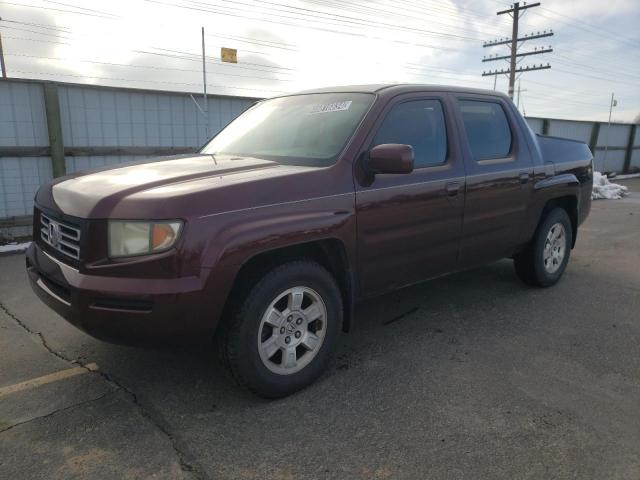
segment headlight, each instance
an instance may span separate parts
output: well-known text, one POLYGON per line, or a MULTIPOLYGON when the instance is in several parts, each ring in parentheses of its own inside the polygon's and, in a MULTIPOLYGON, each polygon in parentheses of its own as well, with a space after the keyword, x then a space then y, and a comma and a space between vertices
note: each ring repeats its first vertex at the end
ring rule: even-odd
POLYGON ((143 255, 160 252, 171 248, 174 244, 179 236, 183 224, 181 220, 155 222, 157 221, 109 221, 109 257, 117 257, 143 255))

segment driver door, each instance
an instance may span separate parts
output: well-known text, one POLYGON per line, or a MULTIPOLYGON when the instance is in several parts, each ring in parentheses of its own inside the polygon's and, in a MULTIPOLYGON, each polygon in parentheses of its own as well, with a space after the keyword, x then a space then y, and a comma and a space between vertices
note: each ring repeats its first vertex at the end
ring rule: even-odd
POLYGON ((358 250, 361 296, 367 296, 415 283, 456 269, 462 228, 465 188, 465 177, 463 160, 455 138, 452 107, 446 94, 436 95, 431 93, 402 95, 391 101, 378 120, 365 144, 360 159, 366 158, 367 152, 376 145, 388 143, 408 144, 413 147, 415 155, 414 171, 409 174, 377 174, 369 185, 358 180, 356 187, 358 250))

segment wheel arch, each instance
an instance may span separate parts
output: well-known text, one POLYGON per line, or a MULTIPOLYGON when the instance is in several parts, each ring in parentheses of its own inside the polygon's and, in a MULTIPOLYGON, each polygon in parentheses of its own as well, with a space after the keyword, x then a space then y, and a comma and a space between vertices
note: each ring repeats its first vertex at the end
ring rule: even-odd
POLYGON ((355 274, 347 253, 347 249, 342 241, 336 238, 325 238, 261 251, 246 259, 240 267, 235 276, 223 310, 223 318, 227 318, 233 308, 237 307, 235 300, 240 297, 239 292, 250 288, 271 269, 286 262, 305 259, 315 261, 326 269, 335 279, 341 292, 343 303, 343 321, 342 330, 346 332, 350 330, 354 310, 355 274))
POLYGON ((565 210, 570 218, 572 229, 572 243, 571 248, 573 249, 576 243, 578 228, 578 198, 574 195, 565 195, 550 199, 546 202, 543 208, 538 223, 538 227, 544 220, 550 211, 556 208, 561 208, 565 210))

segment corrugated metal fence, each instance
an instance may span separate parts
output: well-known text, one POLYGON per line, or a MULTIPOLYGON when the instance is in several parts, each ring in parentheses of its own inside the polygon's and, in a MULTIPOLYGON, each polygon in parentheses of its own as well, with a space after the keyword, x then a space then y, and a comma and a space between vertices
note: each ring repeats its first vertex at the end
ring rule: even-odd
POLYGON ((578 140, 587 143, 594 154, 594 166, 597 171, 606 172, 627 173, 640 170, 640 131, 637 124, 604 123, 598 122, 550 119, 528 117, 527 122, 536 133, 578 140))
POLYGON ((34 194, 40 185, 62 174, 154 156, 190 152, 195 150, 257 100, 250 98, 208 96, 208 109, 204 109, 201 96, 196 98, 201 108, 208 111, 209 136, 206 131, 206 119, 189 94, 171 92, 151 91, 22 80, 0 80, 0 237, 28 235, 34 194))
MULTIPOLYGON (((24 80, 2 79, 0 83, 0 237, 28 235, 34 194, 40 185, 60 175, 90 168, 110 165, 151 156, 190 152, 202 145, 207 138, 205 117, 188 93, 153 91, 24 80)), ((585 141, 595 153, 596 170, 622 172, 640 170, 640 134, 637 125, 574 121, 537 118, 527 118, 534 132, 585 141)), ((209 135, 215 134, 256 100, 252 98, 210 96, 208 100, 209 135)))

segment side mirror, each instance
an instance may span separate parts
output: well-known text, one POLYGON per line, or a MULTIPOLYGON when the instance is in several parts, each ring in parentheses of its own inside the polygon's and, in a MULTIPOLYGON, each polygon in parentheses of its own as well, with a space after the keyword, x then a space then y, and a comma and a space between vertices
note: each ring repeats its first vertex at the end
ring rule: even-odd
POLYGON ((414 168, 414 161, 415 157, 413 149, 410 145, 398 144, 382 144, 375 147, 369 151, 367 165, 369 171, 374 174, 407 174, 412 172, 414 168))

